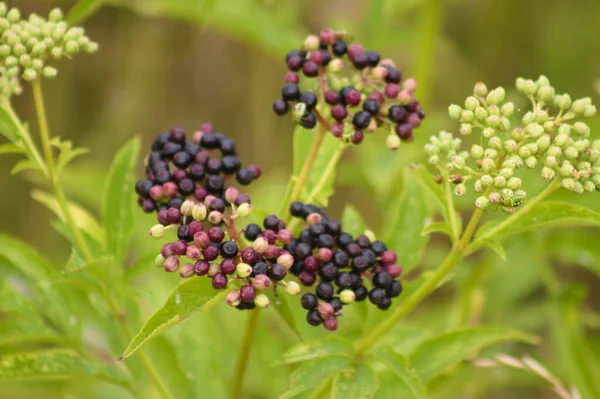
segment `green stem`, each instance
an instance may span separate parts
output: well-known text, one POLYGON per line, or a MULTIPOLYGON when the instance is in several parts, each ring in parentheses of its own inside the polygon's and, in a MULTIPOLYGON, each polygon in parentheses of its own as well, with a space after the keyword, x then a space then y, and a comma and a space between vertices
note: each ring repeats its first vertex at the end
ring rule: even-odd
POLYGON ((241 399, 243 382, 247 366, 252 344, 258 321, 260 309, 250 310, 246 323, 241 346, 239 350, 234 371, 232 388, 230 396, 231 399, 241 399))
MULTIPOLYGON (((137 353, 140 360, 143 366, 146 370, 164 399, 176 399, 170 392, 168 388, 154 367, 150 359, 143 350, 139 349, 137 353)), ((132 340, 134 336, 133 333, 119 312, 112 296, 109 292, 105 292, 104 296, 107 303, 112 314, 113 319, 117 321, 117 323, 123 332, 128 341, 132 340)))
POLYGON ((371 331, 371 333, 357 343, 356 348, 357 356, 361 356, 367 351, 401 319, 410 312, 429 295, 455 266, 464 253, 483 213, 482 209, 476 209, 471 218, 460 241, 453 246, 452 250, 438 269, 436 269, 429 279, 410 296, 388 317, 371 331))
POLYGON ((452 234, 452 242, 455 243, 458 239, 461 231, 458 231, 458 227, 452 194, 449 183, 446 177, 444 184, 445 191, 446 197, 446 201, 448 216, 451 230, 452 234))
POLYGON ((81 232, 76 224, 69 207, 64 193, 56 175, 55 165, 50 142, 50 135, 46 115, 41 84, 41 80, 37 80, 32 83, 33 89, 35 107, 39 125, 40 135, 48 172, 48 177, 52 184, 56 198, 65 219, 67 225, 71 231, 78 247, 86 261, 92 261, 93 257, 81 232))

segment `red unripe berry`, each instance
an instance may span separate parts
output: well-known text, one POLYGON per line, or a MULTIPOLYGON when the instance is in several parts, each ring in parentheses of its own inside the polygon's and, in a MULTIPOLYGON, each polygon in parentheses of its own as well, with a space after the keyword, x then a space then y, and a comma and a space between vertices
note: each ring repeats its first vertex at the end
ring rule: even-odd
POLYGON ((356 106, 360 103, 361 99, 361 95, 359 91, 355 89, 352 89, 346 94, 345 99, 346 103, 351 106, 356 106))
POLYGON ((287 71, 285 75, 285 82, 288 83, 293 83, 298 84, 299 80, 299 79, 298 75, 294 72, 290 71, 287 71))
POLYGON ((388 83, 385 88, 385 95, 389 98, 395 98, 398 94, 400 91, 400 87, 398 84, 392 83, 388 83))

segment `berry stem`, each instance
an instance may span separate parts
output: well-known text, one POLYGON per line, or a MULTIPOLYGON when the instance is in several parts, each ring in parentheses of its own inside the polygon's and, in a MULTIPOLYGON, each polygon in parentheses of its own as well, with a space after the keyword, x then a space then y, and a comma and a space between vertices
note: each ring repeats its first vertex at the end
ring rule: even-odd
POLYGON ((71 212, 63 190, 59 183, 55 168, 54 160, 50 143, 50 136, 45 109, 41 82, 39 79, 32 82, 36 113, 38 121, 41 139, 45 157, 48 174, 47 175, 52 184, 56 198, 66 222, 67 225, 73 234, 75 241, 85 260, 90 261, 94 259, 81 232, 77 226, 71 212))
POLYGON ((238 351, 234 372, 232 384, 232 389, 230 395, 230 399, 237 399, 241 398, 244 377, 247 366, 250 353, 251 352, 254 335, 257 327, 260 309, 252 309, 249 313, 242 339, 241 347, 238 351))

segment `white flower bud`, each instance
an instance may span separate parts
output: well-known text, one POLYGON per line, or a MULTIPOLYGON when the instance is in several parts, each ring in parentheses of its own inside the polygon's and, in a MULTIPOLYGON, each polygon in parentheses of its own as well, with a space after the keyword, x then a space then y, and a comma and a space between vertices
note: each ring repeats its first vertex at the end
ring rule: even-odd
POLYGON ((489 206, 490 202, 490 200, 484 196, 481 196, 477 198, 475 202, 476 207, 483 210, 487 208, 489 206))
POLYGON ((449 106, 448 110, 449 114, 452 119, 456 120, 460 119, 462 111, 461 107, 457 105, 453 104, 449 106))

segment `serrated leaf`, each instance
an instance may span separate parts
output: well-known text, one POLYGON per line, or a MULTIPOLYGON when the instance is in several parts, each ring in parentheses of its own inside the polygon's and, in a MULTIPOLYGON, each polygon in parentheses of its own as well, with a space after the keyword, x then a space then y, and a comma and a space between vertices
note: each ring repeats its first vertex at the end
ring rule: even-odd
POLYGON ((452 236, 452 233, 449 224, 445 222, 434 222, 429 224, 421 231, 421 235, 424 236, 433 233, 441 233, 446 235, 450 237, 452 236))
POLYGON ((373 353, 374 357, 386 365, 388 369, 394 373, 399 378, 398 385, 403 385, 406 396, 401 397, 404 399, 427 399, 427 394, 424 385, 416 371, 410 364, 409 360, 397 353, 390 347, 380 347, 373 353))
POLYGON ((348 398, 357 399, 364 399, 373 398, 379 387, 379 382, 376 375, 370 367, 363 364, 349 370, 345 370, 339 373, 334 379, 330 397, 333 399, 344 399, 348 398))
POLYGON ((427 381, 434 377, 447 371, 467 357, 490 345, 508 341, 513 341, 529 343, 537 343, 537 338, 529 334, 505 327, 480 326, 443 333, 426 339, 412 352, 409 358, 411 363, 423 380, 427 381))
POLYGON ((0 154, 10 154, 25 153, 26 151, 22 148, 12 143, 5 143, 1 145, 0 146, 0 154))
POLYGON ((79 25, 97 11, 101 7, 105 0, 80 0, 72 6, 68 13, 67 17, 67 21, 71 26, 75 25, 79 25))
POLYGON ((321 384, 325 380, 337 373, 352 366, 353 360, 350 356, 335 355, 304 363, 297 368, 290 376, 290 388, 279 397, 281 399, 290 398, 308 390, 315 388, 321 384))
POLYGON ((280 292, 277 297, 271 297, 270 301, 271 305, 269 308, 275 309, 275 310, 282 318, 286 324, 303 343, 305 339, 299 330, 292 310, 289 303, 288 294, 280 292))
POLYGON ((15 175, 23 171, 28 170, 41 170, 38 164, 35 162, 29 159, 23 159, 19 161, 18 161, 12 169, 11 169, 10 173, 11 175, 15 175))
POLYGON ((367 228, 366 223, 359 212, 353 205, 347 204, 344 208, 342 215, 341 221, 344 231, 350 233, 354 237, 363 234, 367 228))
MULTIPOLYGON (((78 228, 86 233, 101 245, 104 245, 104 232, 96 218, 93 216, 86 210, 78 205, 70 203, 68 205, 76 225, 78 228)), ((44 205, 57 216, 60 221, 64 224, 66 220, 59 204, 57 200, 53 194, 40 190, 35 189, 31 193, 32 198, 44 205)))
POLYGON ((132 215, 134 203, 134 178, 133 174, 139 151, 140 141, 137 137, 127 142, 117 153, 109 171, 104 193, 102 207, 102 217, 105 230, 106 249, 114 256, 117 263, 122 263, 127 251, 133 228, 133 219, 132 215))
POLYGON ((147 341, 162 330, 168 327, 181 322, 192 315, 195 311, 200 311, 202 307, 220 292, 214 290, 210 279, 194 277, 181 283, 170 295, 161 308, 156 311, 147 319, 142 328, 131 341, 121 357, 123 359, 129 357, 147 341))
POLYGON ((350 355, 353 353, 353 345, 348 341, 337 337, 329 338, 330 337, 305 344, 296 345, 282 355, 277 364, 292 364, 317 359, 334 355, 341 355, 345 354, 350 355))
POLYGON ((404 270, 408 271, 414 267, 420 260, 425 246, 429 237, 423 237, 420 233, 425 224, 428 213, 424 192, 414 169, 409 169, 405 174, 405 186, 404 191, 400 197, 393 201, 387 211, 385 229, 381 235, 383 241, 387 243, 388 248, 397 251, 398 257, 398 263, 402 265, 404 270))
POLYGON ((494 239, 490 238, 483 240, 484 246, 485 246, 493 250, 501 259, 505 261, 506 259, 506 253, 504 248, 500 242, 494 239))

